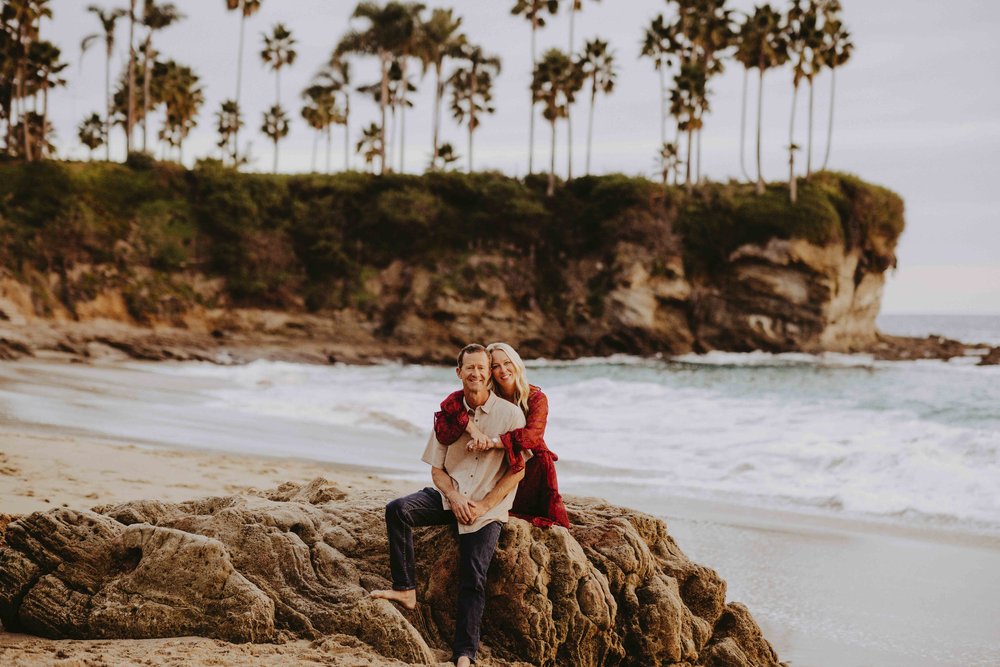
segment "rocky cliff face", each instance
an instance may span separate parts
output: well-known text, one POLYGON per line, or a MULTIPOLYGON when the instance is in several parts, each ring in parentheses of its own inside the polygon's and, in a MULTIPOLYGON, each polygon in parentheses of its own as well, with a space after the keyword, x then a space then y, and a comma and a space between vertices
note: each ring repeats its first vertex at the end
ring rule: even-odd
MULTIPOLYGON (((367 590, 388 585, 388 560, 382 512, 386 497, 374 494, 349 498, 323 479, 302 486, 287 484, 273 491, 169 504, 148 500, 86 510, 59 509, 20 518, 8 524, 0 552, 0 618, 5 628, 56 638, 144 638, 195 635, 235 642, 267 642, 349 636, 355 638, 351 651, 376 663, 430 664, 445 659, 453 630, 457 548, 446 526, 418 530, 419 605, 412 613, 367 596, 367 590)), ((571 528, 540 529, 514 518, 503 532, 489 575, 484 631, 486 664, 580 665, 777 666, 778 658, 743 605, 725 603, 725 584, 714 571, 691 562, 674 542, 662 520, 592 499, 569 501, 571 528)))
MULTIPOLYGON (((599 255, 568 260, 544 274, 527 258, 483 252, 432 267, 417 266, 400 261, 366 277, 354 307, 309 314, 300 309, 269 311, 232 307, 224 298, 221 281, 209 281, 198 275, 176 275, 174 281, 213 307, 180 301, 174 291, 162 296, 159 310, 145 322, 135 321, 121 289, 108 288, 75 302, 73 313, 51 296, 48 316, 39 315, 37 291, 8 278, 0 283, 0 330, 16 357, 17 345, 84 351, 94 340, 145 358, 209 358, 231 347, 262 347, 268 342, 300 343, 302 354, 343 359, 390 357, 438 361, 450 358, 455 347, 471 340, 508 340, 526 355, 567 358, 615 353, 675 354, 713 350, 856 351, 869 349, 876 341, 875 323, 884 279, 881 267, 866 266, 861 249, 847 250, 840 244, 817 246, 802 240, 771 240, 765 245, 743 245, 731 253, 723 269, 709 276, 687 276, 677 243, 669 241, 658 248, 622 241, 599 255), (62 332, 45 337, 42 329, 50 324, 62 332)), ((49 295, 68 289, 59 276, 50 277, 49 295)))

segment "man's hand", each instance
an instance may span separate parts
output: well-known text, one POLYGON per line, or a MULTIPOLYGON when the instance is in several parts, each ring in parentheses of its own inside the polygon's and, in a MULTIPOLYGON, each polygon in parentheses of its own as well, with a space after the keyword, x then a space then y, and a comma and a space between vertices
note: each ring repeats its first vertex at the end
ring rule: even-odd
POLYGON ((452 511, 460 523, 467 525, 473 524, 484 512, 479 510, 475 502, 468 499, 458 492, 454 492, 447 497, 452 511))

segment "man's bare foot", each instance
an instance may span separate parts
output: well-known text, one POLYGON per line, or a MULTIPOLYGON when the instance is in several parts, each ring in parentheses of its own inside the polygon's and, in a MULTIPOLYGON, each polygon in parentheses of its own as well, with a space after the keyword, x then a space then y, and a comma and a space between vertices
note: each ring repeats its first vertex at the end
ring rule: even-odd
POLYGON ((468 656, 460 656, 456 664, 456 667, 470 667, 471 661, 468 656))
POLYGON ((370 592, 370 597, 380 599, 384 599, 401 605, 407 609, 413 610, 416 606, 416 597, 415 590, 411 589, 406 591, 388 590, 374 590, 370 592))

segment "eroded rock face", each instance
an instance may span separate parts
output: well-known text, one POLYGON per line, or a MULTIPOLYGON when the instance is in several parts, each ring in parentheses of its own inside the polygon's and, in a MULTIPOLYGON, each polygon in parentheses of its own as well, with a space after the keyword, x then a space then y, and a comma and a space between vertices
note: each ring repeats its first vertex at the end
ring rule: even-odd
MULTIPOLYGON (((86 511, 59 509, 24 517, 8 525, 0 555, 0 618, 5 628, 58 638, 145 638, 195 635, 235 642, 264 642, 346 635, 359 639, 376 654, 406 663, 427 664, 446 658, 454 627, 458 544, 447 526, 417 530, 418 608, 411 613, 367 596, 368 589, 390 585, 383 511, 388 496, 370 493, 349 497, 321 478, 307 485, 285 484, 277 490, 169 504, 144 500, 86 511)), ((590 498, 568 501, 571 529, 539 529, 515 518, 505 527, 489 574, 482 657, 493 664, 578 665, 778 665, 778 658, 744 606, 725 603, 725 584, 714 571, 691 562, 675 544, 661 520, 590 498)))
POLYGON ((879 311, 884 277, 882 271, 866 266, 865 254, 857 248, 846 251, 841 244, 818 246, 805 241, 772 239, 765 245, 744 245, 729 256, 725 271, 697 287, 692 299, 695 328, 700 344, 706 349, 789 351, 855 351, 867 349, 875 343, 877 336, 875 321, 879 311))

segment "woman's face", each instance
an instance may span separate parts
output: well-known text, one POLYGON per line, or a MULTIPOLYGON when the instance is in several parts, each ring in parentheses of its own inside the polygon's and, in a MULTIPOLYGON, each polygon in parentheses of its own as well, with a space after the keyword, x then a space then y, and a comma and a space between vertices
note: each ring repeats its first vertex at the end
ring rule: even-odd
POLYGON ((491 359, 491 371, 494 382, 500 387, 503 392, 508 394, 513 391, 515 384, 515 380, 516 368, 514 363, 503 350, 497 349, 492 352, 491 359))

